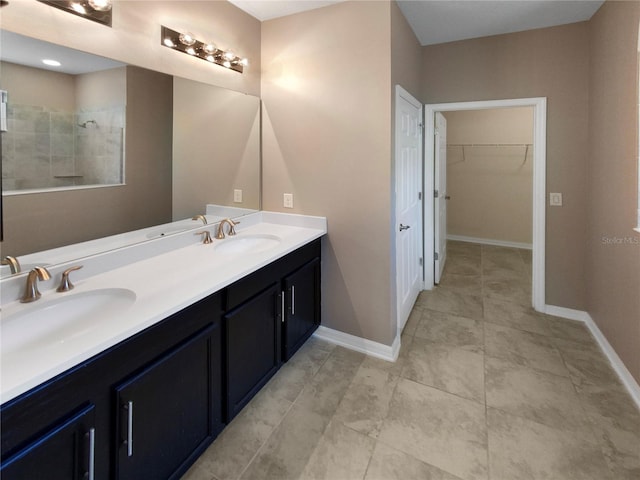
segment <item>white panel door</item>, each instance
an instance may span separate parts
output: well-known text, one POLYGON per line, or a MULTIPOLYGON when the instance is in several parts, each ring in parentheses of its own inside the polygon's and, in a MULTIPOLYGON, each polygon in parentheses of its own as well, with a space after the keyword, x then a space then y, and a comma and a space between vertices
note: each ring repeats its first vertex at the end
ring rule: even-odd
POLYGON ((397 323, 400 332, 404 327, 423 284, 422 255, 422 104, 405 91, 397 86, 396 103, 395 162, 396 246, 397 323))
POLYGON ((446 150, 447 146, 446 131, 446 119, 440 112, 436 112, 435 117, 435 157, 434 166, 435 170, 434 175, 435 186, 434 199, 434 217, 435 221, 434 236, 435 253, 434 258, 434 280, 436 284, 440 282, 446 261, 447 214, 446 171, 446 150))

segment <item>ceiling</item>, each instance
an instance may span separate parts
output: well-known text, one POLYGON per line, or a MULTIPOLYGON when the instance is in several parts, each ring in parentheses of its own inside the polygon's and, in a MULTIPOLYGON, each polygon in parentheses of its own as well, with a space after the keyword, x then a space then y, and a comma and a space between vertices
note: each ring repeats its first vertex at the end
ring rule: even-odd
POLYGON ((0 30, 0 60, 4 61, 73 75, 104 70, 125 65, 116 61, 31 38, 4 30, 0 30), (54 59, 62 64, 58 67, 51 67, 43 64, 42 59, 54 59))
MULTIPOLYGON (((547 27, 589 20, 605 0, 397 0, 401 9, 422 45, 428 45, 547 27)), ((336 3, 343 0, 229 0, 234 4, 261 21, 267 20, 321 7, 336 3)))

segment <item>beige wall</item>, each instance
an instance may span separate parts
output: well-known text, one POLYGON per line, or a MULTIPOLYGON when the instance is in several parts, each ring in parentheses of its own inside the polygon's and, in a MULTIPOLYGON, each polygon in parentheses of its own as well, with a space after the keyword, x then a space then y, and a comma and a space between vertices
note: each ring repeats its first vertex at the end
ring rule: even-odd
POLYGON ((583 22, 564 26, 423 47, 423 80, 422 101, 433 103, 532 97, 547 97, 547 192, 563 192, 564 207, 546 208, 546 300, 548 304, 583 310, 586 306, 584 282, 585 235, 586 231, 586 160, 588 153, 588 77, 589 55, 588 24, 583 22))
POLYGON ((86 108, 91 108, 122 107, 126 105, 126 67, 119 67, 112 69, 77 75, 75 78, 75 85, 76 105, 79 110, 86 108))
POLYGON ((9 103, 25 105, 42 105, 70 112, 74 111, 76 106, 75 91, 75 79, 72 75, 24 66, 6 62, 0 62, 0 89, 8 91, 9 103))
POLYGON ((230 205, 234 207, 260 209, 260 98, 181 78, 174 78, 173 136, 173 219, 177 220, 205 213, 206 204, 230 205), (243 203, 235 203, 232 196, 235 188, 243 191, 243 203))
POLYGON ((263 94, 263 209, 327 216, 329 236, 323 244, 323 287, 322 324, 327 327, 390 345, 395 335, 395 322, 391 319, 390 242, 390 165, 391 85, 390 58, 390 6, 388 2, 345 2, 344 3, 264 22, 262 28, 263 94), (283 209, 283 195, 286 191, 294 194, 294 210, 283 209))
POLYGON ((589 34, 591 53, 589 74, 590 98, 589 150, 587 172, 587 204, 589 219, 586 239, 587 249, 585 257, 586 263, 587 310, 637 381, 640 381, 640 235, 631 229, 636 225, 638 162, 637 62, 638 28, 640 17, 640 2, 615 2, 607 1, 590 21, 589 34))
POLYGON ((532 207, 533 159, 531 147, 505 145, 533 143, 533 109, 529 107, 465 111, 444 112, 447 122, 447 181, 447 193, 450 197, 447 207, 447 234, 453 235, 526 244, 532 245, 532 207))
POLYGON ((1 245, 3 255, 20 255, 171 221, 171 143, 172 77, 136 67, 127 67, 127 105, 126 184, 122 186, 10 196, 3 197, 4 240, 1 245))

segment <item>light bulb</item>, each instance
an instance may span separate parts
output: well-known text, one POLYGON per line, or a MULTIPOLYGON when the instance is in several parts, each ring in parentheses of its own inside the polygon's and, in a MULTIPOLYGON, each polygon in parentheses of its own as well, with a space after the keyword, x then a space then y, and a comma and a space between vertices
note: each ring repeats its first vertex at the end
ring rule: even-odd
POLYGON ((228 51, 224 52, 224 57, 228 60, 232 60, 235 58, 235 54, 230 50, 226 50, 228 51))
POLYGON ((172 48, 174 48, 176 45, 171 38, 167 37, 166 37, 163 42, 165 46, 172 48))
POLYGON ((243 66, 245 67, 249 65, 249 62, 247 58, 242 58, 238 63, 243 66))
POLYGON ((112 9, 112 4, 111 0, 88 0, 88 3, 90 7, 97 11, 108 11, 112 9))
POLYGON ((71 8, 76 12, 84 15, 87 13, 85 8, 82 4, 73 2, 71 5, 71 8))
POLYGON ((207 61, 212 62, 216 61, 215 60, 214 56, 212 55, 208 55, 205 57, 207 61))
POLYGON ((206 43, 202 48, 205 53, 211 54, 215 53, 215 52, 217 49, 216 45, 212 43, 206 43))
POLYGON ((191 46, 185 49, 186 53, 188 53, 190 55, 195 55, 196 53, 195 49, 191 46))
POLYGON ((195 44, 196 40, 193 35, 193 34, 192 34, 188 32, 184 33, 181 33, 179 37, 179 41, 183 44, 189 46, 195 44))
POLYGON ((226 59, 223 63, 223 66, 227 68, 230 68, 231 67, 231 63, 227 60, 226 59))

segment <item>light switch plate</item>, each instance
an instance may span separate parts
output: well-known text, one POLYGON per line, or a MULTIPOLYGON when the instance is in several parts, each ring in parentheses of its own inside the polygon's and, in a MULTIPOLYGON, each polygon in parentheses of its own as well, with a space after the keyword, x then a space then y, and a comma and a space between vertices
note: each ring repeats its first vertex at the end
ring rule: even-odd
POLYGON ((237 203, 242 203, 242 198, 243 191, 240 189, 234 189, 234 202, 237 203))
POLYGON ((283 206, 286 208, 293 208, 293 194, 289 193, 285 193, 283 197, 283 206))
POLYGON ((562 206, 563 202, 562 197, 562 193, 550 193, 550 206, 562 206))

